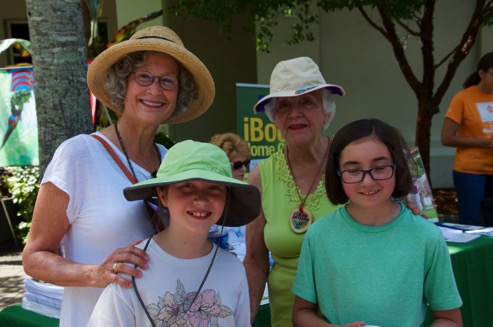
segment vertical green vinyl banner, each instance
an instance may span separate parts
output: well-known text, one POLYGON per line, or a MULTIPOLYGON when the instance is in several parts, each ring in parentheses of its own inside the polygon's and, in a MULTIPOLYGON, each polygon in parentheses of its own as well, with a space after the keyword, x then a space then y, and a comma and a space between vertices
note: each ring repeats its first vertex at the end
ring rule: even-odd
POLYGON ((252 168, 259 161, 268 157, 279 149, 285 141, 283 137, 273 123, 269 119, 265 113, 253 114, 253 107, 260 99, 269 93, 269 85, 236 83, 237 97, 237 134, 244 138, 249 145, 252 162, 252 168))

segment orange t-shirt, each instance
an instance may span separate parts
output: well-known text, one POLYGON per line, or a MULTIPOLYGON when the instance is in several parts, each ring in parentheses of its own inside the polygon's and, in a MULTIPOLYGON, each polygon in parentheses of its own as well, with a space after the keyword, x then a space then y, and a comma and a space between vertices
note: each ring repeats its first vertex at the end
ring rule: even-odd
MULTIPOLYGON (((459 124, 458 135, 468 137, 487 139, 493 137, 493 94, 482 93, 476 86, 472 86, 457 93, 453 98, 445 117, 450 119, 459 124)), ((453 170, 460 172, 478 174, 493 174, 493 149, 489 148, 465 147, 458 147, 456 151, 453 170)))

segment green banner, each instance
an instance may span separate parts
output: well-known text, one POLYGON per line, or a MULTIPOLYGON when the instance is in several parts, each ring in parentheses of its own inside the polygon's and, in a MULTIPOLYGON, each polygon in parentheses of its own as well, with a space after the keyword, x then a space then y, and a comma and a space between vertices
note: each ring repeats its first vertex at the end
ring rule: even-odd
POLYGON ((252 163, 252 167, 259 161, 268 157, 279 149, 285 140, 273 123, 269 119, 265 113, 253 114, 253 107, 260 99, 269 93, 269 85, 236 83, 237 97, 237 134, 244 138, 250 148, 252 163))

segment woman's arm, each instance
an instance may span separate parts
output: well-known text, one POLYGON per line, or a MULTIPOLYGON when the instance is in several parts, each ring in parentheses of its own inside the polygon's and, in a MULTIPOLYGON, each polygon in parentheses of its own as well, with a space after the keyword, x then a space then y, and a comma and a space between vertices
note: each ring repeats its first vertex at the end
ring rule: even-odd
MULTIPOLYGON (((296 295, 293 307, 292 323, 294 327, 300 326, 325 327, 336 327, 341 325, 335 325, 325 321, 317 315, 318 305, 314 303, 307 301, 297 296, 296 295)), ((363 326, 366 324, 362 321, 343 325, 341 327, 358 327, 363 326)))
POLYGON ((32 223, 29 233, 27 243, 23 251, 23 267, 26 273, 36 279, 62 286, 82 286, 103 287, 112 282, 128 288, 132 286, 131 281, 123 278, 113 272, 112 268, 115 263, 117 270, 139 278, 143 273, 138 269, 132 267, 137 264, 140 269, 147 269, 148 255, 143 251, 134 246, 142 241, 135 242, 124 248, 116 249, 103 263, 96 265, 89 265, 76 263, 64 258, 58 254, 61 241, 70 226, 68 218, 66 213, 69 201, 69 196, 53 184, 49 182, 44 184, 40 187, 34 209, 32 223), (124 262, 133 265, 128 267, 124 262))
POLYGON ((462 327, 463 325, 460 309, 456 308, 451 310, 433 310, 432 313, 434 319, 430 327, 462 327))
POLYGON ((441 137, 441 143, 446 146, 455 147, 472 147, 493 148, 493 138, 478 138, 461 136, 457 135, 459 124, 449 118, 445 118, 442 126, 441 137))
MULTIPOLYGON (((264 240, 264 228, 266 221, 262 211, 261 211, 260 215, 252 222, 246 226, 246 254, 243 262, 246 271, 249 288, 251 317, 251 322, 253 322, 260 306, 260 304, 265 288, 268 274, 270 269, 269 260, 269 253, 264 240)), ((257 187, 262 194, 262 191, 259 167, 257 166, 249 173, 249 183, 257 187)))

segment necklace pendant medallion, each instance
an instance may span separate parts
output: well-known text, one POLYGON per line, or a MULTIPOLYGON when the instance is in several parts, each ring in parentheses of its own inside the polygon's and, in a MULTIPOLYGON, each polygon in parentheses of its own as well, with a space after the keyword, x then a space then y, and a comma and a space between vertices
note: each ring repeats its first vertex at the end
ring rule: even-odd
POLYGON ((299 206, 293 210, 290 216, 290 224, 292 231, 298 234, 305 233, 311 224, 313 220, 313 216, 311 212, 301 206, 299 206))

